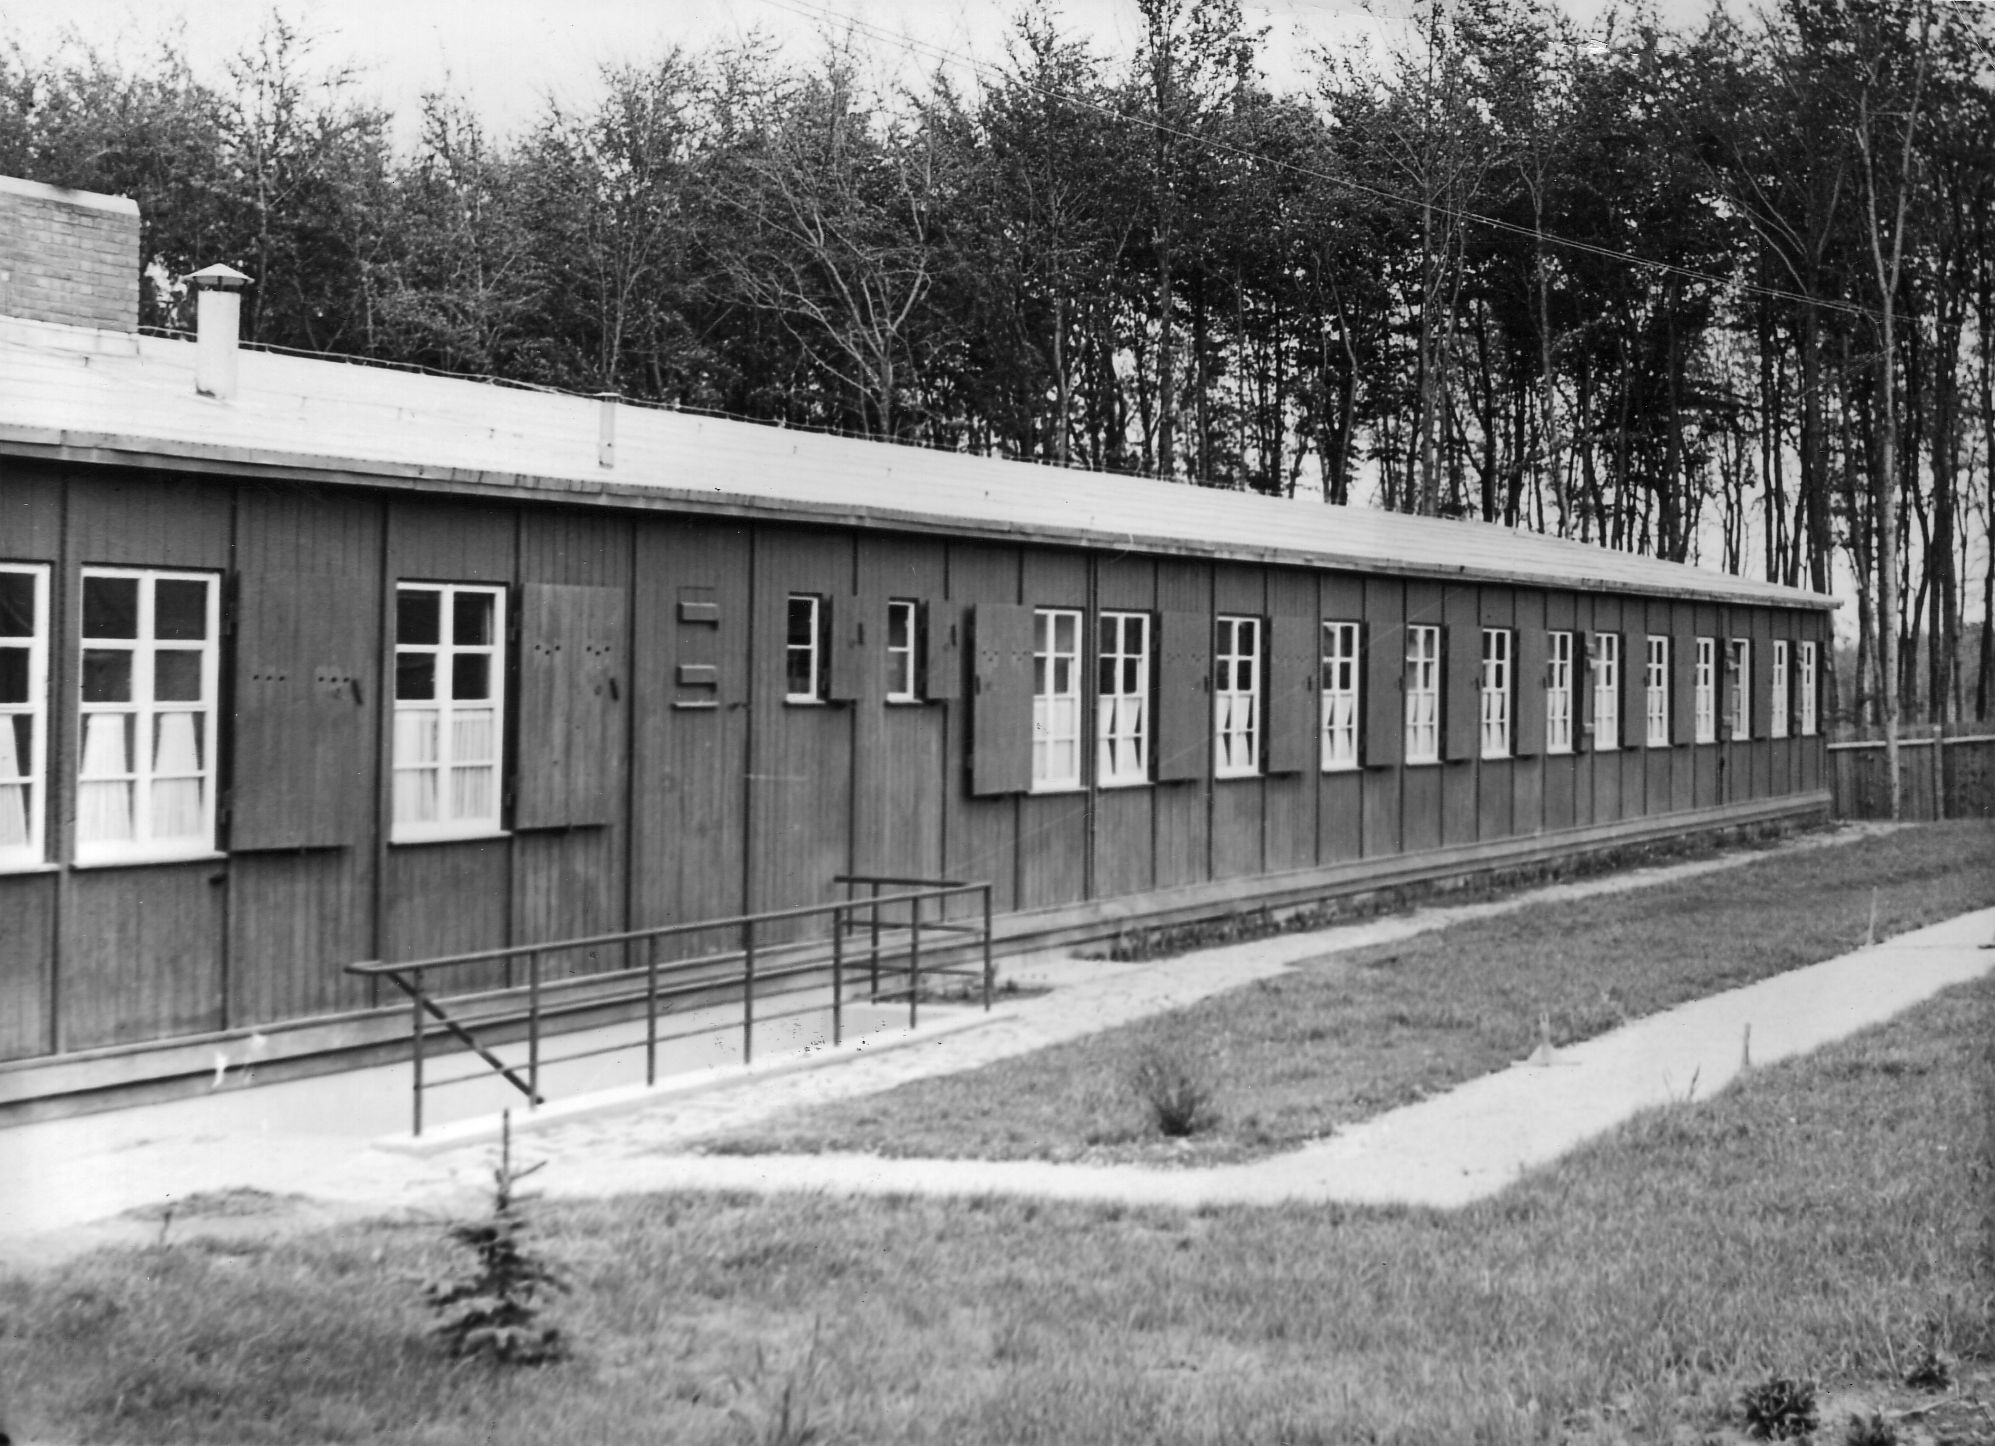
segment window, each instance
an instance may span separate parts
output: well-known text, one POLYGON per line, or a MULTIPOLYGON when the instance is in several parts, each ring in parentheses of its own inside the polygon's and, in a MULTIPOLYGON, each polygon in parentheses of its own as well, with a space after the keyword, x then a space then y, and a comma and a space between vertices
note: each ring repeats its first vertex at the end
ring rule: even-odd
POLYGON ((1405 762, 1410 763, 1430 763, 1439 761, 1439 628, 1432 626, 1408 626, 1404 681, 1405 762))
POLYGON ((1787 640, 1774 640, 1771 646, 1771 694, 1769 706, 1768 733, 1770 737, 1783 738, 1788 735, 1788 717, 1791 704, 1789 689, 1789 644, 1787 640))
POLYGON ((1735 638, 1730 641, 1730 650, 1728 659, 1729 687, 1727 737, 1734 741, 1744 741, 1750 738, 1750 645, 1748 640, 1735 638))
POLYGON ((1548 754, 1571 754, 1573 745, 1573 633, 1564 631, 1553 631, 1548 634, 1546 693, 1546 750, 1548 754))
POLYGON ((1219 619, 1215 661, 1216 777, 1249 776, 1259 772, 1259 689, 1260 619, 1224 616, 1219 619))
POLYGON ((1591 666, 1593 691, 1593 746, 1596 751, 1614 750, 1619 747, 1620 635, 1611 633, 1594 633, 1591 666))
POLYGON ((1034 791, 1079 788, 1081 781, 1081 710, 1079 637, 1082 617, 1078 611, 1044 609, 1035 611, 1035 627, 1032 782, 1034 791))
POLYGON ((1670 740, 1669 668, 1669 640, 1666 636, 1648 635, 1646 647, 1645 698, 1646 744, 1650 747, 1667 747, 1670 740))
POLYGON ((504 682, 500 641, 504 635, 504 590, 485 586, 404 584, 397 587, 391 838, 399 843, 482 835, 500 829, 503 695, 504 682))
POLYGON ((1105 787, 1148 782, 1149 615, 1145 614, 1107 612, 1100 615, 1098 626, 1098 783, 1105 787))
POLYGON ((0 869, 41 863, 44 859, 43 822, 46 813, 45 778, 48 656, 48 568, 39 566, 0 565, 0 869))
POLYGON ((791 594, 787 600, 785 667, 785 702, 814 704, 825 698, 826 671, 824 666, 826 610, 819 595, 791 594))
POLYGON ((1321 767, 1326 771, 1359 767, 1359 625, 1354 622, 1326 622, 1322 624, 1323 645, 1322 668, 1323 730, 1321 767))
POLYGON ((1695 741, 1699 743, 1716 742, 1715 639, 1700 636, 1696 641, 1696 656, 1694 672, 1696 728, 1695 741))
POLYGON ((1480 693, 1480 756, 1484 758, 1502 758, 1510 755, 1510 717, 1511 685, 1510 632, 1506 629, 1483 629, 1482 634, 1480 693))
POLYGON ((918 671, 922 618, 919 604, 911 600, 889 600, 887 607, 887 673, 886 702, 916 702, 920 700, 920 680, 918 671))
POLYGON ((1817 731, 1817 644, 1811 640, 1799 644, 1799 733, 1804 736, 1814 736, 1817 731))
POLYGON ((218 588, 212 575, 117 569, 86 569, 82 578, 80 745, 77 808, 76 863, 84 864, 196 857, 213 852, 215 811, 213 746, 217 681, 218 588))

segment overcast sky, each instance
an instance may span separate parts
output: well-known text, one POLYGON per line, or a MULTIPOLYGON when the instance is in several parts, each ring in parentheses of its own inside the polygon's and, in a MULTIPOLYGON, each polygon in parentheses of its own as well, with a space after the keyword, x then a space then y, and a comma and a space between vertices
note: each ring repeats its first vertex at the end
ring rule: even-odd
MULTIPOLYGON (((321 60, 353 63, 364 72, 364 92, 406 119, 423 91, 447 84, 468 96, 495 129, 509 132, 539 112, 546 97, 584 105, 593 93, 593 78, 605 61, 647 59, 676 44, 692 48, 762 30, 790 45, 811 46, 830 13, 854 18, 916 44, 992 59, 998 55, 1019 0, 562 0, 285 0, 282 11, 319 39, 321 60)), ((272 7, 269 0, 0 0, 0 36, 17 35, 35 52, 47 49, 67 24, 92 40, 142 56, 145 40, 181 22, 191 54, 219 60, 252 38, 272 7)), ((1406 0, 1373 0, 1370 14, 1354 0, 1265 0, 1243 6, 1250 26, 1268 28, 1264 65, 1271 83, 1284 90, 1303 82, 1315 47, 1374 44, 1407 9, 1406 0)), ((1134 0, 1060 0, 1057 10, 1073 30, 1093 36, 1103 50, 1125 54, 1134 43, 1134 0)), ((869 43, 882 57, 928 71, 936 61, 875 38, 869 43)), ((1703 0, 1660 0, 1663 14, 1681 23, 1701 14, 1703 0)), ((1584 21, 1596 15, 1606 0, 1565 0, 1567 12, 1584 21)))

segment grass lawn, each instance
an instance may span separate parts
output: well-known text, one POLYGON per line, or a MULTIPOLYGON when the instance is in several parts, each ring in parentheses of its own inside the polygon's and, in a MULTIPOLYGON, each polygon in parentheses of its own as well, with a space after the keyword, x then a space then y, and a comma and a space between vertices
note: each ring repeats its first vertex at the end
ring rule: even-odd
POLYGON ((1166 1014, 957 1075, 913 1082, 876 1096, 802 1109, 703 1143, 714 1152, 860 1151, 892 1156, 1211 1164, 1276 1152, 1509 1065, 1531 1052, 1544 1015, 1558 1044, 1593 1037, 1637 1017, 1845 953, 1865 941, 1874 885, 1879 938, 1995 904, 1995 823, 1970 821, 1915 828, 1837 845, 1774 855, 1679 882, 1572 901, 1540 903, 1497 917, 1467 921, 1402 942, 1336 955, 1166 1014), (1208 1090, 1217 1119, 1188 1139, 1163 1139, 1134 1082, 1145 1062, 1182 1074, 1208 1090))
POLYGON ((1803 1060, 1760 1070, 1717 1099, 1654 1112, 1488 1202, 1455 1214, 1298 1207, 1167 1212, 1018 1201, 657 1196, 537 1209, 538 1241, 574 1286, 552 1309, 577 1349, 562 1365, 503 1372, 442 1357, 412 1282, 449 1261, 437 1224, 358 1224, 264 1242, 175 1235, 165 1245, 97 1254, 0 1282, 0 1425, 19 1441, 505 1443, 665 1442, 1202 1443, 1518 1443, 1729 1438, 1738 1392, 1772 1373, 1817 1379, 1889 1409, 1909 1402, 1892 1384, 1929 1338, 1980 1368, 1992 1344, 1986 1242, 1989 1031, 1995 991, 1986 983, 1952 990, 1894 1022, 1803 1060))

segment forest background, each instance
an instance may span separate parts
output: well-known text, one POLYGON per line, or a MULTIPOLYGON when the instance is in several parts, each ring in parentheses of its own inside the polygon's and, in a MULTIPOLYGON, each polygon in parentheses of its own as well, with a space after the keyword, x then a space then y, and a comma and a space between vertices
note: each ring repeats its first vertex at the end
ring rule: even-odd
POLYGON ((240 51, 202 67, 170 36, 139 58, 80 35, 0 49, 0 173, 135 197, 142 213, 142 325, 175 332, 192 324, 185 273, 220 260, 250 273, 243 325, 251 342, 1037 462, 1495 522, 1845 595, 1834 710, 1846 731, 1904 718, 1988 721, 1995 706, 1990 454, 1995 435, 1995 8, 1972 0, 1778 0, 1774 8, 1671 26, 1650 9, 1611 9, 1583 25, 1534 0, 1425 0, 1392 46, 1318 49, 1300 85, 1267 82, 1266 40, 1232 0, 1130 0, 1136 43, 1112 54, 1041 8, 1021 10, 1003 52, 962 65, 797 0, 823 29, 803 59, 762 34, 607 67, 587 102, 547 100, 530 123, 494 133, 465 93, 427 93, 415 124, 363 99, 360 73, 321 61, 314 34, 276 11, 240 51))

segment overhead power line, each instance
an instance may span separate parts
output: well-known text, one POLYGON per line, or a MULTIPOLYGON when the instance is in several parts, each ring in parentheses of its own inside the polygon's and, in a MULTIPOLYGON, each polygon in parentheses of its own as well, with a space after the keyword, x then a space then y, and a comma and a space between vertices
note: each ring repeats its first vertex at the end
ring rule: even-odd
POLYGON ((1001 80, 1057 103, 1262 166, 1270 166, 1293 175, 1314 179, 1390 206, 1436 213, 1463 223, 1530 240, 1557 249, 1676 278, 1875 320, 1879 313, 1859 303, 1801 293, 1639 255, 1466 209, 1427 201, 1290 160, 1266 157, 1230 143, 1194 133, 1152 117, 1135 115, 1000 71, 975 57, 905 35, 810 0, 762 0, 768 5, 803 19, 841 25, 919 57, 963 66, 987 81, 1001 80))

